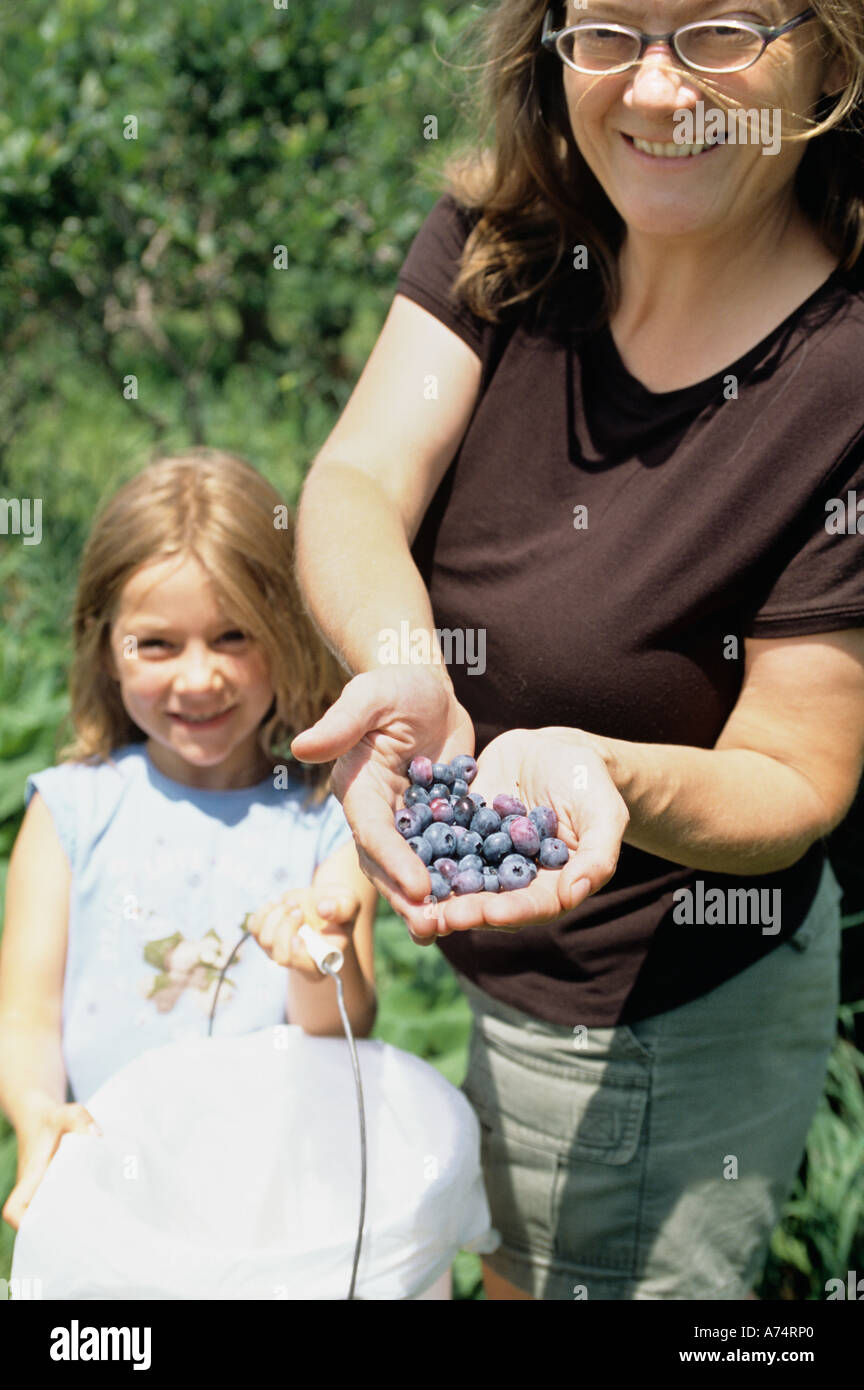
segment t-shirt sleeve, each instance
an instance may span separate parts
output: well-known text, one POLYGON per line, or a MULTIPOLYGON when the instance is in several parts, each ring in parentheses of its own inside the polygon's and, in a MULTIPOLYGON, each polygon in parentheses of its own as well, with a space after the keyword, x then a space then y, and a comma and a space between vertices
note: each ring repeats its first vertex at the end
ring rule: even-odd
POLYGON ((353 839, 351 830, 338 799, 331 794, 322 805, 322 823, 316 851, 316 867, 322 863, 345 844, 353 839))
POLYGON ((25 802, 28 806, 34 793, 38 792, 49 810, 60 842, 70 864, 70 868, 74 869, 77 844, 75 800, 72 794, 71 779, 71 770, 69 766, 59 765, 28 776, 25 785, 25 802))
POLYGON ((397 291, 426 309, 460 337, 482 358, 491 323, 476 316, 462 303, 453 301, 449 292, 458 273, 461 253, 471 230, 474 215, 464 208, 448 193, 439 198, 414 238, 397 279, 397 291))
POLYGON ((785 563, 751 620, 746 634, 758 638, 805 635, 864 625, 864 433, 859 435, 807 507, 795 535, 785 554, 785 563))

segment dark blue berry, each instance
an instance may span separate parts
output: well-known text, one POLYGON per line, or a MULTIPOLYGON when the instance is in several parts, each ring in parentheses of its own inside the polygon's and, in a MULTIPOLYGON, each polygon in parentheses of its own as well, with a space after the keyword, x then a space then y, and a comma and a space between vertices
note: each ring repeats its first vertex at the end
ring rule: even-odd
MULTIPOLYGON (((407 839, 421 834, 423 829, 421 810, 420 806, 413 806, 396 812, 394 819, 397 830, 407 839)), ((423 808, 428 814, 428 808, 423 808)))
POLYGON ((458 873, 452 881, 452 889, 455 894, 460 895, 482 891, 484 887, 484 876, 482 872, 472 867, 458 873))
POLYGON ((473 830, 469 830, 459 827, 461 834, 457 840, 457 844, 461 855, 472 854, 480 855, 483 838, 473 830))
POLYGON ((486 868, 483 873, 484 887, 485 891, 500 892, 500 886, 497 871, 486 868))
POLYGON ((454 780, 451 791, 453 798, 468 796, 468 784, 464 779, 458 778, 454 780))
POLYGON ((448 788, 452 786, 455 779, 455 775, 449 764, 441 763, 434 763, 432 769, 433 778, 436 783, 441 783, 446 784, 448 788))
POLYGON ((557 837, 548 837, 541 840, 538 858, 538 862, 542 868, 553 869, 559 869, 567 863, 569 858, 569 852, 567 846, 557 837))
POLYGON ((483 839, 501 829, 501 819, 495 811, 485 806, 476 810, 470 824, 470 829, 475 832, 483 839))
POLYGON ((451 827, 441 822, 433 822, 423 833, 425 839, 432 849, 433 858, 451 855, 456 845, 456 838, 451 827))
POLYGON ((403 803, 406 808, 419 803, 428 804, 429 798, 428 792, 423 788, 417 785, 410 785, 403 795, 403 803))
POLYGON ((424 864, 428 866, 432 861, 432 850, 425 839, 421 834, 408 839, 407 843, 418 855, 424 864))
POLYGON ((473 804, 467 796, 455 799, 452 804, 454 815, 455 822, 466 828, 470 827, 473 819, 477 813, 473 804))
POLYGON ((503 832, 495 832, 483 841, 483 856, 489 865, 499 865, 503 859, 514 851, 509 835, 503 832))
POLYGON ((481 794, 468 791, 469 798, 473 801, 476 808, 479 809, 486 805, 486 800, 481 794))
POLYGON ((554 810, 545 806, 540 806, 532 809, 529 813, 529 817, 536 826, 541 839, 557 837, 558 817, 554 810))
POLYGON ((462 779, 469 784, 473 781, 477 773, 477 764, 474 758, 469 755, 458 755, 450 761, 449 765, 455 777, 462 779))
POLYGON ((532 882, 535 875, 534 867, 524 856, 517 854, 510 854, 500 864, 497 872, 501 890, 508 891, 526 886, 532 882))
POLYGON ((434 799, 442 799, 449 800, 451 793, 451 787, 437 780, 429 789, 429 797, 430 801, 434 799))
POLYGON ((486 867, 482 858, 476 854, 467 854, 459 859, 458 864, 459 871, 463 871, 469 869, 475 869, 482 872, 486 867))
POLYGON ((430 873, 430 892, 438 901, 446 899, 450 896, 451 892, 450 886, 444 878, 433 869, 430 873))

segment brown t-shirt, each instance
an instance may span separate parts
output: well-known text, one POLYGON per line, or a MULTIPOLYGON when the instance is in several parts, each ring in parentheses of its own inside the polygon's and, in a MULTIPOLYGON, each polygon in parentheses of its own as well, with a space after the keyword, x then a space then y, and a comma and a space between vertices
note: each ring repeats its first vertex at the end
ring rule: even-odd
MULTIPOLYGON (((449 666, 457 695, 474 720, 478 751, 511 727, 570 726, 629 741, 713 747, 737 699, 743 677, 745 636, 766 638, 817 633, 864 625, 864 534, 831 534, 825 504, 857 490, 864 532, 864 297, 851 277, 838 271, 768 337, 721 373, 683 390, 651 393, 623 366, 608 327, 592 331, 579 324, 592 297, 591 270, 573 270, 547 314, 512 311, 496 326, 447 301, 473 216, 446 194, 438 200, 411 245, 396 290, 431 312, 470 345, 484 364, 480 394, 466 434, 422 521, 412 552, 427 585, 437 628, 485 630, 485 662, 449 666)), ((792 868, 769 875, 741 878, 682 867, 625 845, 612 881, 577 910, 548 925, 527 927, 515 935, 470 930, 438 942, 451 965, 497 999, 555 1024, 605 1026, 652 1016, 699 997, 765 955, 796 931, 815 895, 825 855, 819 841, 792 868), (674 921, 673 890, 688 886, 696 894, 714 889, 781 889, 781 930, 767 935, 762 924, 688 925, 674 921)))

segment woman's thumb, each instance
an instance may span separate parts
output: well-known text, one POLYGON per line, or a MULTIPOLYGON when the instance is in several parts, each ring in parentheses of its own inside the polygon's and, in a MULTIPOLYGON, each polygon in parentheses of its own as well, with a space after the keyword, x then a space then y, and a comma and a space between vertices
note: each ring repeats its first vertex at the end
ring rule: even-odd
POLYGON ((380 693, 371 688, 374 673, 363 673, 349 682, 337 700, 313 726, 297 735, 291 743, 291 751, 299 760, 311 763, 330 761, 348 752, 355 747, 370 728, 374 728, 380 713, 380 693))

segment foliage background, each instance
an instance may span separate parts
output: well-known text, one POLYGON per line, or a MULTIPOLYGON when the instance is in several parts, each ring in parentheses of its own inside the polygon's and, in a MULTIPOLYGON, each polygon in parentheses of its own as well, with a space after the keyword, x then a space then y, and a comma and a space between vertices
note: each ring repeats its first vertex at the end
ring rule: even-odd
MULTIPOLYGON (((0 495, 43 501, 43 540, 37 547, 0 535, 0 892, 21 816, 25 775, 52 763, 63 716, 73 578, 94 511, 118 485, 156 454, 199 442, 245 455, 294 503, 306 470, 346 401, 386 316, 401 260, 438 193, 437 170, 461 136, 457 115, 471 76, 460 70, 460 40, 479 6, 399 0, 323 0, 315 6, 269 0, 172 0, 20 0, 0 15, 0 336, 5 352, 0 387, 0 495), (427 140, 429 114, 438 117, 438 139, 427 140), (273 266, 276 247, 284 247, 285 269, 273 266)), ((825 1278, 864 1266, 864 1093, 848 1010, 822 1109, 814 1124, 800 1185, 776 1234, 761 1291, 763 1297, 821 1297, 825 1278)), ((440 953, 418 951, 383 903, 376 945, 382 1003, 375 1035, 428 1059, 457 1085, 465 1073, 470 1014, 440 953)), ((0 1206, 15 1182, 15 1135, 0 1114, 0 1206)), ((481 1298, 477 1257, 461 1255, 454 1270, 456 1297, 481 1298)), ((0 1278, 10 1271, 13 1232, 0 1222, 0 1278)))

